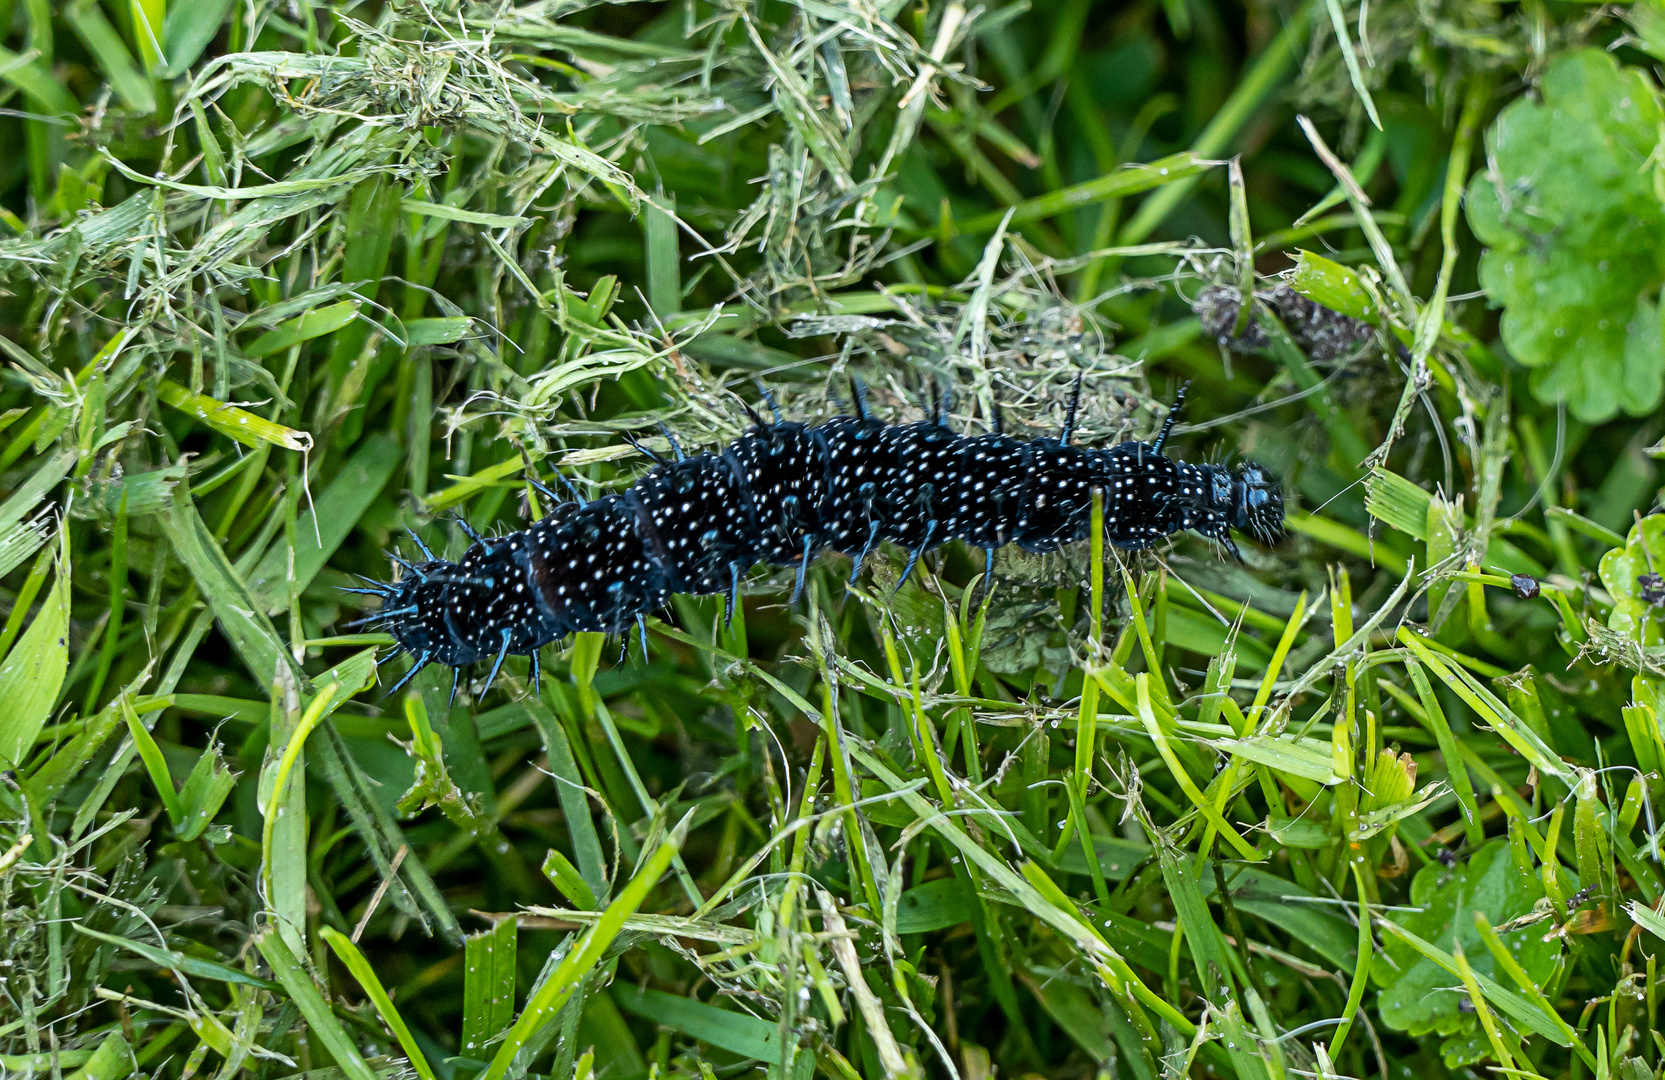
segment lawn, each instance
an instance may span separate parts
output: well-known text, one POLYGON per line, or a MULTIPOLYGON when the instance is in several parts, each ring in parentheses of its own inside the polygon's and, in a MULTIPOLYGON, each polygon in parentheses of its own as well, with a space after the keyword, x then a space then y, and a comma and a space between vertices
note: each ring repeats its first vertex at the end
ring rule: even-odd
MULTIPOLYGON (((597 1080, 821 1077, 1656 1080, 1665 1075, 1657 954, 1665 947, 1665 518, 1659 508, 1665 386, 1665 0, 1121 0, 594 3, 589 0, 0 0, 0 1035, 0 1074, 59 1080, 597 1080), (1151 547, 1117 547, 1118 516, 1170 506, 1084 485, 1077 541, 1039 552, 922 540, 724 569, 698 590, 642 600, 645 620, 459 656, 412 636, 420 619, 454 642, 493 619, 412 585, 440 572, 511 602, 501 565, 467 562, 519 531, 588 537, 598 596, 630 596, 648 517, 604 517, 677 468, 720 472, 758 439, 863 411, 880 421, 1102 449, 1172 428, 1163 453, 1227 484, 1281 496, 1282 532, 1199 534, 1173 523, 1151 547)), ((704 545, 745 513, 688 501, 666 536, 704 545)), ((930 504, 917 478, 842 520, 930 504)), ((989 468, 997 516, 1031 490, 989 468)), ((754 512, 799 513, 776 489, 754 512)))

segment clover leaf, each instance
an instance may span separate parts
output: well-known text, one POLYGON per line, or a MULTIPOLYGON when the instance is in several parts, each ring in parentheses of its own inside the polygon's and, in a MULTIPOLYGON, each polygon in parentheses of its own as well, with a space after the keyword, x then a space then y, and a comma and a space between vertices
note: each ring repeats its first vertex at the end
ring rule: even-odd
POLYGON ((1642 646, 1657 646, 1665 642, 1665 578, 1660 573, 1665 570, 1665 515, 1648 515, 1632 526, 1623 547, 1610 549, 1600 560, 1599 573, 1602 583, 1615 602, 1608 621, 1609 629, 1629 637, 1642 646))
POLYGON ((1550 65, 1540 84, 1540 100, 1520 99, 1503 109, 1486 135, 1489 167, 1474 177, 1467 194, 1468 219, 1475 234, 1488 248, 1480 260, 1479 280, 1494 305, 1503 307, 1502 340, 1512 355, 1531 370, 1534 395, 1548 403, 1565 402, 1579 419, 1595 423, 1622 410, 1637 416, 1655 408, 1665 387, 1665 332, 1661 325, 1658 292, 1665 275, 1665 206, 1660 199, 1660 162, 1656 159, 1662 110, 1655 86, 1641 69, 1623 68, 1605 52, 1587 48, 1562 55, 1550 65))
MULTIPOLYGON (((1438 948, 1452 953, 1454 936, 1474 971, 1508 982, 1474 926, 1472 912, 1481 911, 1494 927, 1530 912, 1544 893, 1538 877, 1519 868, 1507 841, 1499 837, 1478 848, 1465 863, 1450 867, 1434 861, 1420 870, 1411 884, 1411 903, 1420 911, 1395 913, 1389 918, 1438 948)), ((1478 1025, 1476 1014, 1463 1008, 1468 999, 1460 980, 1397 936, 1383 934, 1385 961, 1374 966, 1373 973, 1383 989, 1378 1002, 1381 1019, 1390 1027, 1419 1037, 1433 1033, 1446 1037, 1442 1050, 1450 1067, 1472 1062, 1478 1025)), ((1543 926, 1501 932, 1498 937, 1538 986, 1551 977, 1559 952, 1559 943, 1544 940, 1543 926)))

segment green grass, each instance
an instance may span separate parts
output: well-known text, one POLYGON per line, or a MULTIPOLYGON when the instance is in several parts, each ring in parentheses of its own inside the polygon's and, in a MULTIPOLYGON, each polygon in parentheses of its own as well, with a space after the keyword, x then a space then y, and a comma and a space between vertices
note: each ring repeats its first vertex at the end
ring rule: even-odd
POLYGON ((1660 113, 1652 58, 1665 58, 1665 6, 1376 2, 928 4, 381 4, 0 0, 0 765, 0 1072, 78 1080, 609 1077, 1377 1077, 1658 1078, 1665 719, 1665 521, 1658 500, 1660 113), (1182 381, 1192 385, 1176 451, 1190 461, 1252 455, 1284 480, 1291 535, 1231 563, 1194 535, 1131 557, 1087 543, 1045 558, 1001 551, 990 592, 977 553, 948 547, 897 588, 906 552, 882 551, 851 590, 847 558, 824 556, 793 607, 790 570, 754 571, 732 624, 717 598, 678 597, 638 646, 587 634, 544 651, 541 688, 518 657, 487 694, 436 669, 382 700, 408 663, 359 628, 353 573, 383 577, 408 528, 455 557, 472 527, 518 529, 543 510, 527 479, 560 473, 589 493, 628 486, 665 432, 702 449, 733 439, 765 386, 794 419, 840 411, 854 374, 885 417, 917 419, 933 383, 949 386, 956 427, 1054 434, 1079 375, 1083 442, 1151 437, 1182 381), (1248 349, 1223 351, 1191 304, 1208 285, 1265 300, 1222 317, 1248 349), (1314 347, 1314 326, 1368 334, 1340 360, 1314 347), (1306 322, 1269 293, 1277 275, 1323 307, 1306 322))

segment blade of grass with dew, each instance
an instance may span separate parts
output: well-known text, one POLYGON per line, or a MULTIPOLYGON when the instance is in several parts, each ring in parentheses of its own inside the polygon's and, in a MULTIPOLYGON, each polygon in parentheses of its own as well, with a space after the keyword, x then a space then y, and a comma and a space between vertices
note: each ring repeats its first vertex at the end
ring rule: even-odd
POLYGON ((1401 626, 1397 638, 1410 649, 1424 665, 1432 671, 1485 721, 1496 730, 1509 745, 1543 774, 1565 778, 1569 773, 1558 757, 1532 729, 1517 717, 1512 710, 1459 666, 1452 664, 1431 649, 1423 638, 1401 626))
POLYGON ((269 686, 280 669, 292 680, 302 678, 295 661, 246 584, 205 527, 183 483, 175 490, 174 499, 158 518, 176 556, 191 573, 220 626, 260 685, 269 686))
POLYGON ((280 984, 228 965, 99 931, 77 924, 74 931, 91 938, 131 952, 164 970, 176 970, 188 976, 270 990, 278 989, 280 984))
POLYGON ((538 988, 524 1008, 483 1074, 483 1080, 503 1080, 516 1055, 532 1034, 559 1013, 580 978, 599 963, 605 951, 622 928, 625 919, 639 908, 667 870, 684 837, 687 823, 686 817, 643 862, 640 868, 622 888, 598 921, 577 940, 564 958, 538 988))
POLYGON ((1151 707, 1148 674, 1140 671, 1135 678, 1136 696, 1138 715, 1164 763, 1176 782, 1195 808, 1242 857, 1252 862, 1260 861, 1265 857, 1232 826, 1203 794, 1176 756, 1167 735, 1162 730, 1151 707))
POLYGON ((333 927, 324 926, 319 929, 319 935, 358 982, 375 1007, 384 1024, 392 1031, 407 1059, 422 1080, 437 1080, 437 1076, 367 959, 352 941, 333 927))
POLYGON ((1209 910, 1201 887, 1193 870, 1164 840, 1156 837, 1156 849, 1163 880, 1174 903, 1176 925, 1185 927, 1184 942, 1189 947, 1204 997, 1219 1016, 1226 1035, 1226 1051, 1239 1080, 1267 1080, 1266 1062, 1252 1052, 1253 1041, 1245 1027, 1233 980, 1246 978, 1237 955, 1227 947, 1220 930, 1209 910))
POLYGON ((319 992, 294 952, 274 928, 266 928, 254 937, 253 944, 266 961, 291 1002, 306 1022, 311 1034, 315 1036, 349 1080, 378 1080, 359 1052, 352 1037, 332 1013, 329 1004, 319 992))
POLYGON ((1372 920, 1368 905, 1368 891, 1359 860, 1354 858, 1350 865, 1357 892, 1357 917, 1359 926, 1357 952, 1357 961, 1339 1023, 1327 1047, 1328 1052, 1333 1058, 1344 1045, 1362 1005, 1365 992, 1368 987, 1374 959, 1374 942, 1371 931, 1372 920))
POLYGON ((1457 973, 1463 984, 1494 1056, 1511 1075, 1537 1076, 1536 1071, 1530 1068, 1520 1069, 1517 1063, 1526 1064, 1520 1045, 1511 1034, 1505 1035, 1468 962, 1460 943, 1454 943, 1453 958, 1457 973))
POLYGON ((53 708, 69 666, 67 636, 70 616, 71 578, 68 525, 60 525, 54 560, 54 582, 33 619, 0 661, 0 761, 10 762, 14 767, 25 761, 53 708))
POLYGON ((1333 29, 1352 84, 1373 126, 1379 131, 1383 130, 1383 125, 1359 65, 1357 54, 1347 28, 1340 0, 1325 0, 1333 29))
MULTIPOLYGON (((268 905, 279 932, 293 945, 301 943, 305 924, 307 878, 306 871, 308 819, 305 786, 306 766, 302 750, 315 727, 366 685, 363 675, 345 684, 335 678, 324 678, 322 688, 306 702, 304 711, 291 683, 287 687, 280 671, 273 703, 272 744, 275 755, 261 771, 259 785, 261 815, 263 819, 261 873, 268 905)), ((373 651, 366 650, 365 659, 373 658, 373 651)))
POLYGON ((466 1056, 476 1057, 511 1025, 514 1019, 517 945, 517 926, 514 918, 497 921, 489 930, 466 938, 464 956, 463 1023, 459 1047, 466 1056))
POLYGON ((764 1062, 778 1062, 781 1056, 781 1035, 778 1025, 747 1014, 706 1004, 697 1000, 644 987, 636 987, 618 994, 620 1008, 635 1015, 692 1036, 703 1042, 744 1058, 764 1062))

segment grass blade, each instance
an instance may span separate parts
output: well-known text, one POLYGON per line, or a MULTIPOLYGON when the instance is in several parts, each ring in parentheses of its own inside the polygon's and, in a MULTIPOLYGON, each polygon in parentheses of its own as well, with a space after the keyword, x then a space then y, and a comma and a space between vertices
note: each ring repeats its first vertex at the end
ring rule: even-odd
POLYGON ((422 1080, 439 1080, 368 961, 349 938, 332 927, 326 926, 320 929, 319 935, 348 969, 370 998, 381 1018, 397 1039, 407 1058, 422 1080))
POLYGON ((253 943, 270 967, 275 978, 306 1022, 311 1032, 329 1053, 349 1080, 378 1080, 359 1052, 352 1038, 331 1011, 329 1006, 294 953, 275 930, 267 928, 255 936, 253 943))
POLYGON ((29 754, 54 705, 68 669, 67 633, 70 613, 70 570, 67 526, 60 526, 55 562, 55 581, 33 620, 0 662, 0 760, 19 767, 29 754))
POLYGON ((570 951, 538 988, 526 1005, 482 1076, 482 1080, 503 1080, 516 1055, 538 1029, 554 1019, 582 978, 599 963, 605 951, 623 927, 625 920, 637 910, 667 871, 686 834, 688 820, 684 819, 661 842, 624 886, 602 915, 573 945, 570 951))

